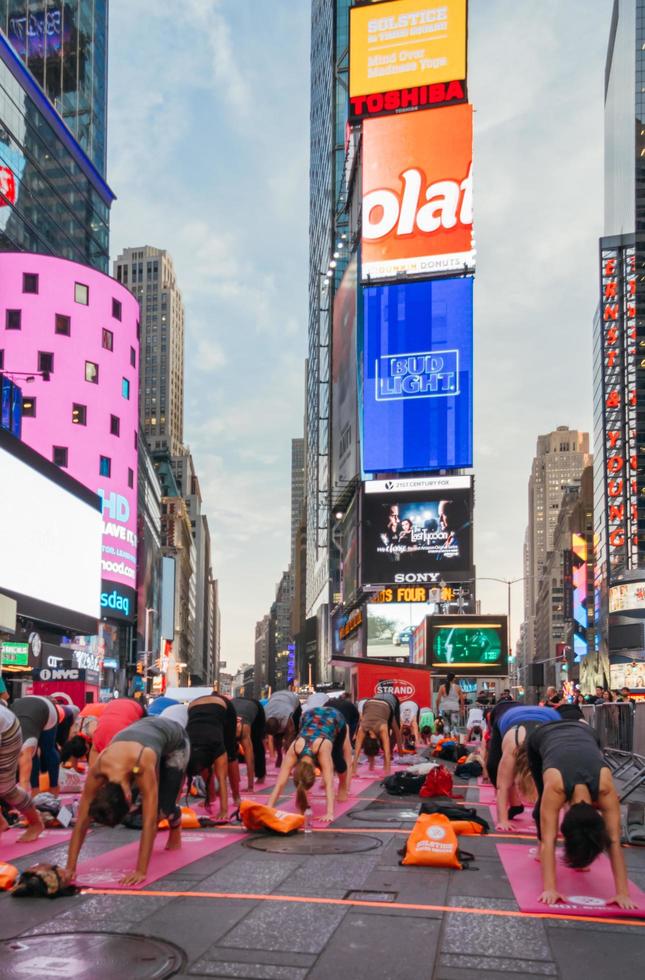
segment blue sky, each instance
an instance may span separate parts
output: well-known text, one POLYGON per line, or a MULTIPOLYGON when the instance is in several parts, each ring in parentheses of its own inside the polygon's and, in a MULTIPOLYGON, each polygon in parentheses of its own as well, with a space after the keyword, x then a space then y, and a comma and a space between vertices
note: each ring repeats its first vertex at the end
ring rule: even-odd
MULTIPOLYGON (((110 23, 109 181, 118 198, 112 213, 112 256, 127 246, 150 244, 171 251, 186 306, 186 439, 195 457, 213 538, 215 572, 221 584, 222 656, 230 665, 253 659, 254 624, 268 609, 289 552, 290 439, 302 434, 307 318, 309 75, 310 0, 186 0, 180 5, 148 0, 112 0, 110 23)), ((561 424, 591 428, 591 328, 597 290, 597 240, 602 230, 602 108, 604 64, 611 0, 540 0, 471 0, 469 35, 469 95, 475 107, 475 222, 478 256, 475 302, 476 491, 475 552, 479 576, 517 577, 522 573, 522 539, 527 518, 527 482, 537 435, 561 424)), ((480 583, 484 612, 505 609, 505 589, 494 583, 480 583)), ((514 597, 514 634, 522 613, 520 585, 514 597)))

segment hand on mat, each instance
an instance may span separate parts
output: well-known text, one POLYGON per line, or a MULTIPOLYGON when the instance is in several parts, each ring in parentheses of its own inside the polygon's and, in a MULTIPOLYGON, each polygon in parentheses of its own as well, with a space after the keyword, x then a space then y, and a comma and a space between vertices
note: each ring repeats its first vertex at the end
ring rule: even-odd
POLYGON ((497 830, 500 831, 509 832, 513 830, 513 826, 509 820, 504 821, 500 820, 495 825, 497 830))
POLYGON ((328 813, 323 816, 324 817, 319 818, 321 823, 328 824, 334 821, 334 815, 329 813, 328 813))
POLYGON ((566 902, 566 898, 554 889, 547 889, 539 897, 538 902, 548 905, 554 905, 560 902, 566 902))
POLYGON ((146 873, 143 873, 137 870, 136 870, 129 873, 121 880, 121 884, 126 885, 136 885, 142 883, 146 877, 146 873))
POLYGON ((616 905, 620 908, 626 910, 637 909, 638 907, 636 902, 628 895, 624 895, 618 894, 606 903, 608 906, 612 905, 616 905))

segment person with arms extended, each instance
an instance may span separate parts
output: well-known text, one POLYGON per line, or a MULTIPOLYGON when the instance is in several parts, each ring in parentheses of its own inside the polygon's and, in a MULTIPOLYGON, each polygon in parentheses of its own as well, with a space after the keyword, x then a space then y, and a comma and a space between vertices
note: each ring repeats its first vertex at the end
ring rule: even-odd
POLYGON ((518 752, 531 733, 544 724, 561 721, 561 717, 554 708, 537 706, 521 705, 506 711, 499 719, 498 726, 501 737, 501 760, 495 772, 496 802, 497 817, 496 828, 501 831, 509 831, 513 829, 510 821, 524 811, 523 799, 535 800, 535 786, 529 768, 526 764, 526 753, 518 752), (518 769, 518 756, 521 765, 518 769))
POLYGON ((617 893, 607 904, 616 904, 623 909, 634 909, 636 905, 628 894, 628 879, 621 847, 621 820, 619 799, 595 733, 589 726, 576 721, 560 721, 540 726, 525 742, 528 761, 538 793, 534 814, 540 846, 543 889, 539 901, 549 906, 567 900, 557 891, 556 868, 556 841, 559 829, 564 839, 565 860, 568 866, 577 869, 587 868, 604 851, 608 851, 617 893), (558 828, 560 812, 568 805, 568 810, 558 828))
MULTIPOLYGON (((237 717, 233 704, 221 695, 214 693, 197 699, 189 705, 186 729, 190 742, 191 749, 187 772, 189 777, 201 776, 206 786, 206 805, 211 806, 215 798, 215 776, 218 783, 218 791, 220 806, 216 820, 223 821, 228 820, 228 799, 227 778, 230 764, 235 762, 237 754, 237 742, 236 737, 237 717)), ((235 802, 239 805, 239 782, 232 785, 235 802)))
MULTIPOLYGON (((264 740, 265 734, 265 711, 259 701, 243 697, 232 698, 232 704, 237 716, 237 739, 243 751, 247 772, 247 792, 253 792, 255 783, 262 784, 266 776, 266 761, 264 740)), ((239 772, 239 766, 236 760, 232 767, 239 772)), ((234 774, 232 783, 236 780, 234 774)))
MULTIPOLYGON (((16 715, 5 706, 4 702, 0 700, 0 800, 7 808, 19 811, 27 822, 27 829, 18 839, 18 843, 27 843, 37 839, 45 828, 42 818, 34 806, 30 792, 17 784, 16 777, 22 742, 21 725, 16 715)), ((0 810, 0 834, 8 829, 8 824, 0 810)))
POLYGON ((323 822, 331 822, 334 818, 334 788, 333 784, 334 770, 339 776, 339 790, 337 800, 341 802, 347 800, 351 779, 352 754, 348 727, 343 717, 334 708, 322 707, 303 713, 299 734, 289 748, 284 758, 277 782, 268 800, 268 806, 275 806, 286 785, 293 769, 293 779, 296 789, 296 800, 299 810, 304 814, 309 808, 307 792, 314 786, 317 766, 321 771, 325 787, 327 807, 323 822))
POLYGON ((281 690, 273 693, 270 697, 265 709, 266 724, 265 729, 266 735, 272 740, 272 746, 275 751, 275 763, 277 769, 282 765, 283 750, 288 749, 298 730, 302 713, 299 696, 294 692, 287 690, 281 690))
POLYGON ((61 757, 63 762, 73 759, 79 761, 87 756, 91 765, 95 761, 99 753, 104 750, 115 736, 129 726, 144 717, 146 711, 141 704, 133 699, 119 698, 106 703, 93 705, 90 714, 82 719, 84 708, 79 718, 82 727, 62 746, 61 757))
POLYGON ((402 738, 397 716, 400 706, 398 700, 394 694, 386 692, 367 700, 364 704, 355 744, 352 772, 356 773, 361 750, 363 750, 369 761, 370 770, 374 769, 375 758, 382 747, 384 755, 384 774, 388 775, 391 770, 391 749, 392 739, 395 738, 400 754, 403 750, 402 738))
POLYGON ((159 819, 166 816, 169 824, 168 851, 181 847, 181 810, 176 802, 183 783, 190 754, 190 744, 186 732, 175 722, 158 717, 145 717, 116 734, 89 769, 69 850, 65 876, 68 882, 74 879, 79 855, 91 822, 111 827, 120 824, 131 808, 133 791, 137 789, 141 800, 143 822, 136 869, 126 875, 121 883, 129 885, 139 884, 146 878, 159 819))
POLYGON ((37 695, 29 695, 14 701, 11 708, 20 723, 23 740, 19 758, 19 783, 22 788, 28 790, 30 785, 34 794, 38 792, 40 770, 46 772, 49 778, 49 790, 56 796, 59 792, 58 786, 60 758, 56 745, 59 716, 56 704, 48 697, 37 695))

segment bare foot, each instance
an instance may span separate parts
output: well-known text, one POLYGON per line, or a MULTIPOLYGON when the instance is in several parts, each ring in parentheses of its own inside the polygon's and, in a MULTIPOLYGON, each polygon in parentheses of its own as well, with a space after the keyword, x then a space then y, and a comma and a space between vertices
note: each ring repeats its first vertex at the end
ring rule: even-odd
POLYGON ((170 829, 167 842, 165 848, 168 851, 174 851, 181 848, 181 828, 179 827, 170 829))
POLYGON ((38 822, 30 823, 24 833, 17 839, 17 843, 27 843, 36 840, 41 835, 45 828, 42 820, 39 816, 38 822))

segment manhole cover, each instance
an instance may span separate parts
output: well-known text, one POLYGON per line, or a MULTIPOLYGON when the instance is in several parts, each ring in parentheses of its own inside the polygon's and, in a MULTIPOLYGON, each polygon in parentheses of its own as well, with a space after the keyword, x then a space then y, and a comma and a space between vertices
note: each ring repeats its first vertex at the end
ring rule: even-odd
POLYGON ((1 977, 5 980, 23 980, 34 977, 45 977, 49 980, 72 977, 76 980, 113 980, 116 976, 130 980, 162 980, 179 971, 183 965, 183 957, 180 951, 172 945, 157 939, 129 934, 95 933, 86 932, 43 935, 6 940, 0 943, 1 977))
POLYGON ((377 838, 366 835, 359 834, 311 833, 283 837, 273 836, 259 836, 243 841, 243 846, 267 852, 311 855, 316 854, 334 854, 353 853, 371 850, 380 847, 382 842, 377 838))
POLYGON ((369 806, 349 811, 347 815, 352 819, 357 821, 368 822, 376 826, 389 823, 399 823, 412 821, 416 821, 419 814, 419 807, 401 806, 382 805, 384 806, 374 807, 369 806))

